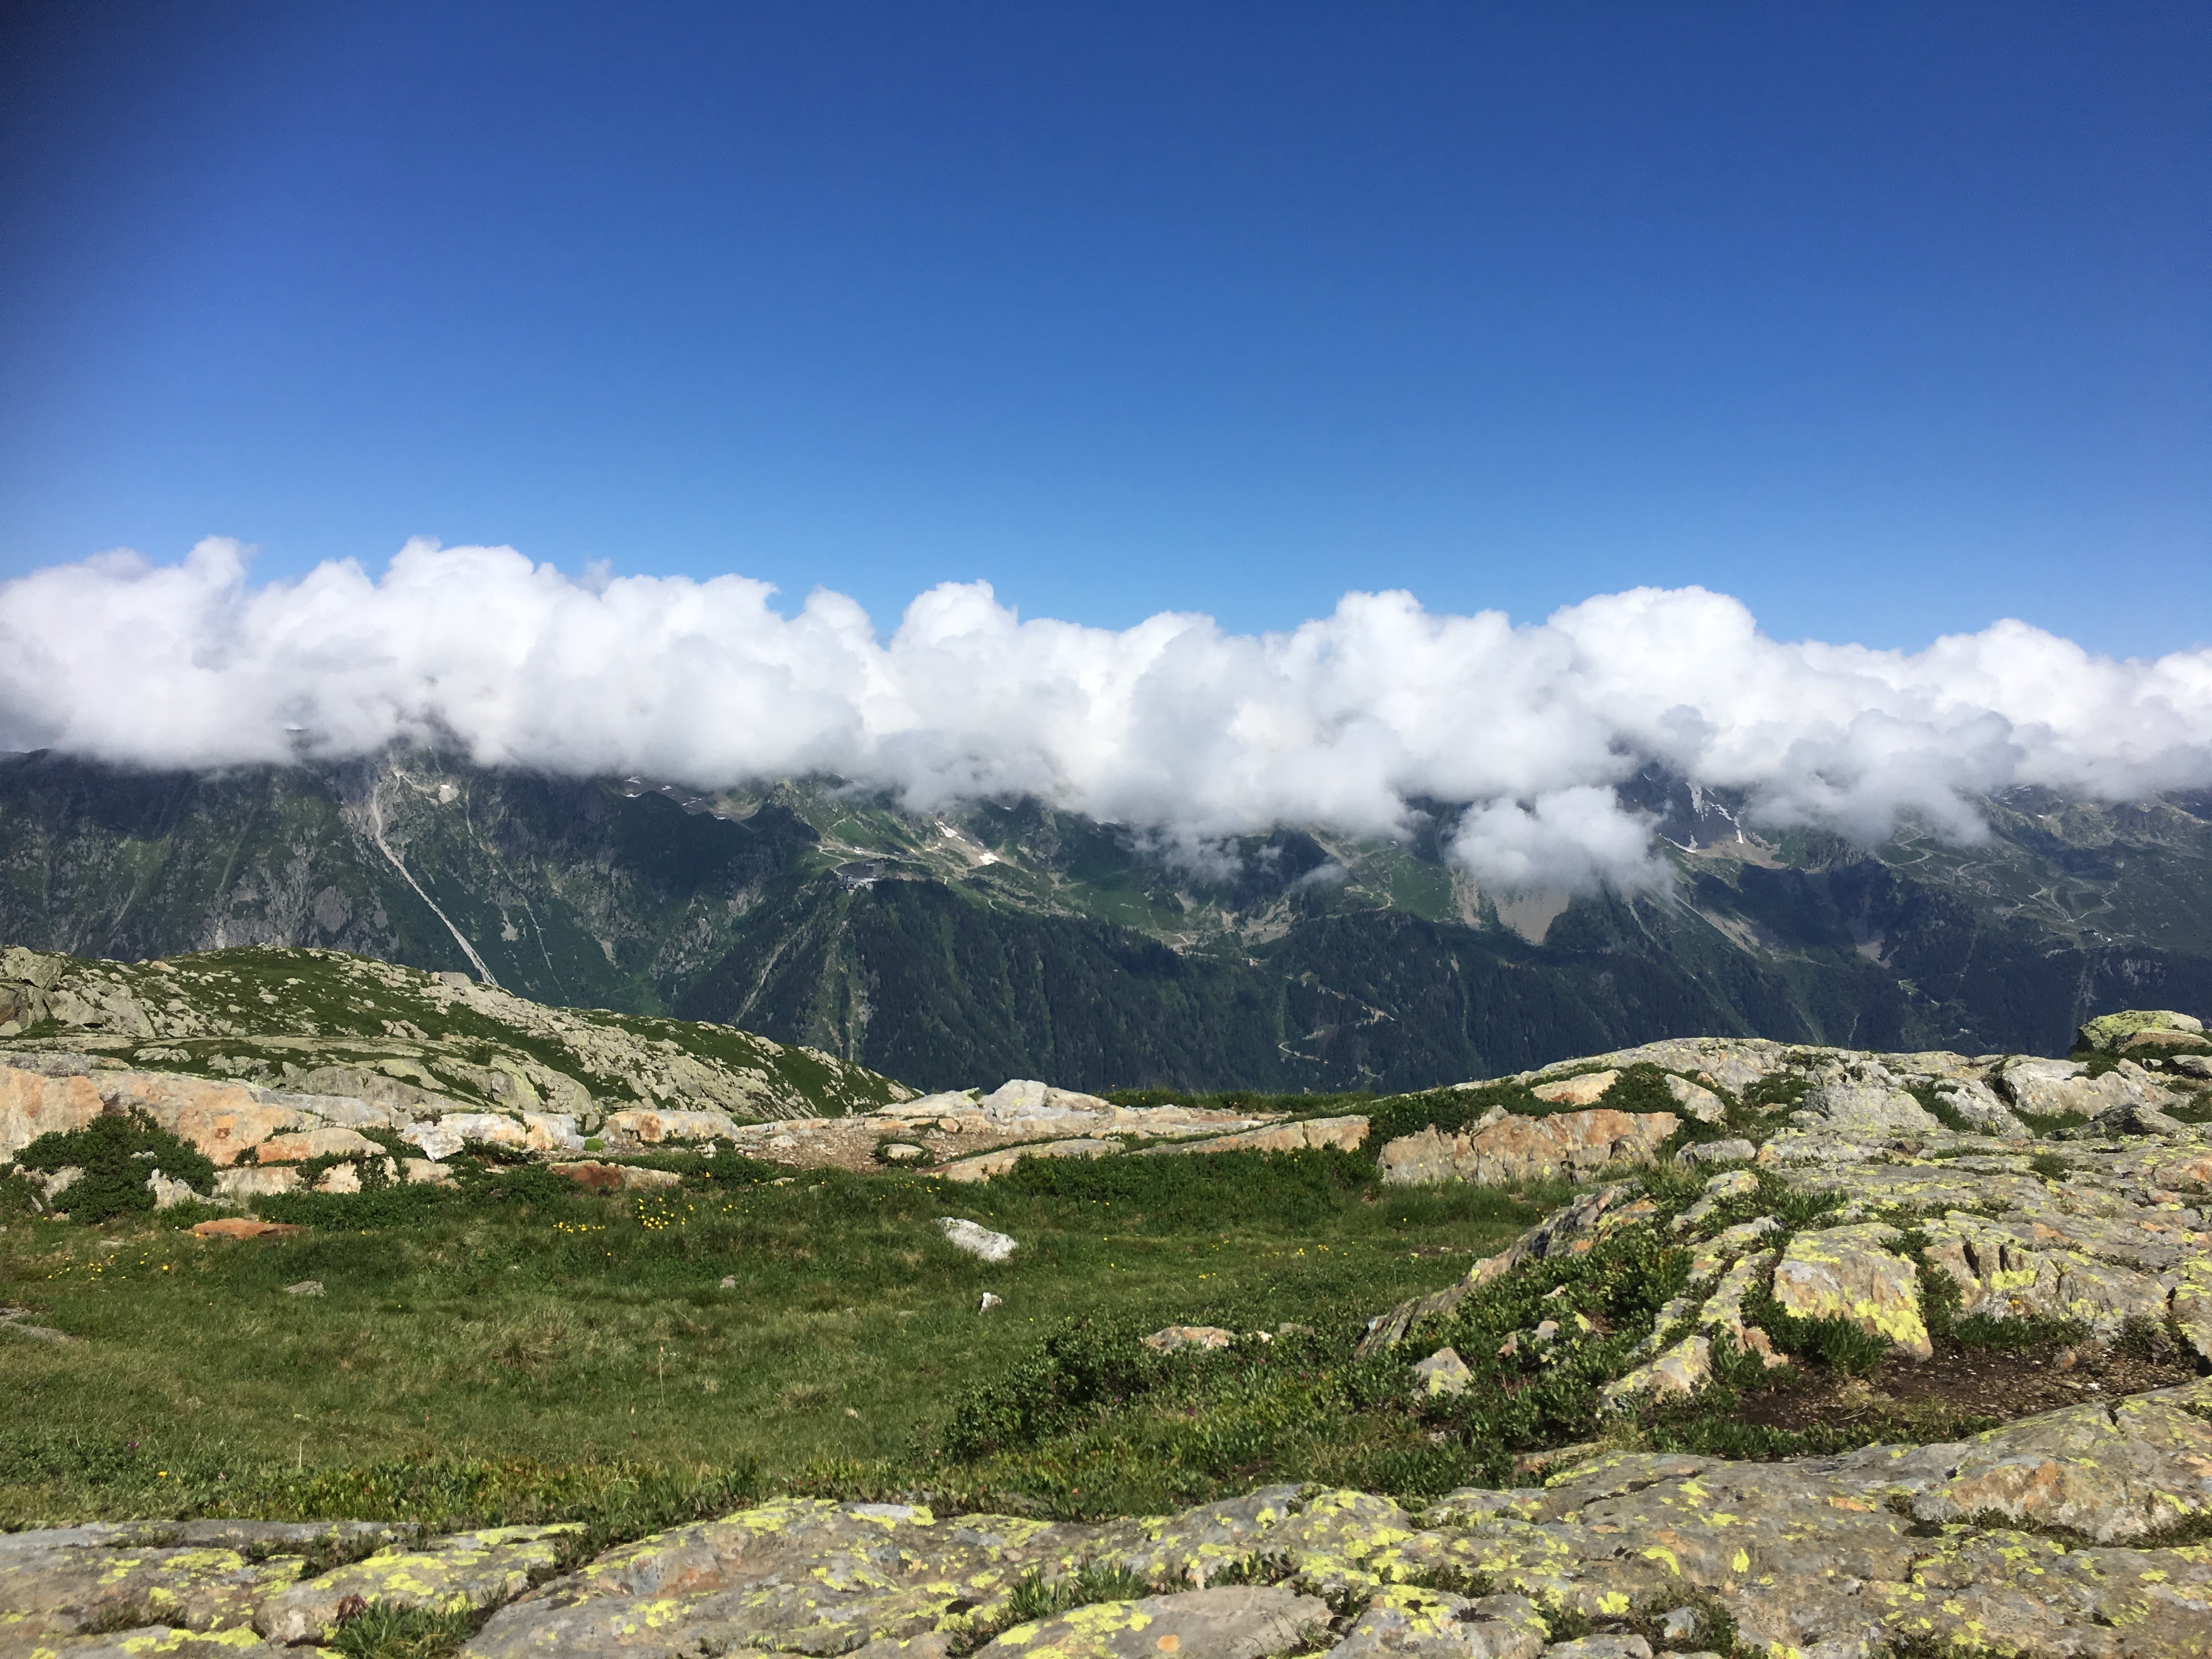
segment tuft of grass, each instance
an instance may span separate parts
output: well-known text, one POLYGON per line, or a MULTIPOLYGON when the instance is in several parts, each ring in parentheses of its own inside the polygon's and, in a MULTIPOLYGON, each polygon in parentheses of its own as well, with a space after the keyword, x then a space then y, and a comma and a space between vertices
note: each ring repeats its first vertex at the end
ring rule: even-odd
POLYGON ((2029 1317, 1995 1319, 1979 1314, 1955 1320, 1948 1334, 1962 1348, 1994 1352, 2014 1352, 2086 1341, 2091 1334, 2090 1328, 2081 1322, 2029 1317))
POLYGON ((381 1601, 369 1601, 356 1609, 342 1605, 337 1626, 325 1646, 347 1659, 448 1659, 486 1621, 490 1609, 460 1608, 442 1610, 422 1607, 402 1607, 381 1601))
POLYGON ((1006 1606, 1009 1625, 1037 1622, 1057 1616, 1076 1607, 1116 1601, 1141 1599, 1153 1593, 1153 1587, 1143 1577, 1115 1562, 1085 1562, 1076 1572, 1047 1580, 1033 1567, 1012 1585, 1006 1606))

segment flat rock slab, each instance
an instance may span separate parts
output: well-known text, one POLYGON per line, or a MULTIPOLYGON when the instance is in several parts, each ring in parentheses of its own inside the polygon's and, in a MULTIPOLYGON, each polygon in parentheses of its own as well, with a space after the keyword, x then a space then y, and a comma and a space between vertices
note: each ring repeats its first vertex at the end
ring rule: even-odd
POLYGON ((302 1229, 295 1224, 271 1223, 247 1218, 230 1217, 213 1219, 197 1224, 190 1230, 196 1237, 207 1237, 246 1238, 289 1236, 299 1233, 302 1229))
POLYGON ((291 1656, 291 1650, 265 1642, 248 1627, 206 1632, 156 1625, 90 1636, 53 1638, 19 1650, 5 1647, 7 1626, 0 1622, 0 1650, 15 1659, 20 1651, 22 1659, 279 1659, 279 1656, 291 1656))
POLYGON ((1325 1602, 1283 1586, 1241 1586, 1094 1604, 1039 1624, 1018 1626, 1001 1633, 980 1651, 992 1659, 1252 1659, 1299 1650, 1329 1631, 1332 1613, 1325 1602))
POLYGON ((1279 1486, 1170 1516, 1082 1524, 981 1513, 940 1518, 920 1505, 785 1499, 635 1541, 533 1587, 559 1560, 557 1532, 529 1528, 413 1541, 303 1582, 297 1558, 254 1563, 228 1545, 176 1546, 186 1535, 295 1547, 314 1529, 218 1522, 94 1526, 0 1538, 0 1653, 218 1655, 323 1638, 344 1595, 420 1606, 501 1605, 464 1651, 472 1659, 651 1659, 704 1650, 933 1659, 986 1635, 994 1659, 1151 1659, 1161 1654, 1232 1659, 1334 1649, 1348 1659, 1520 1659, 1634 1651, 1637 1638, 1601 1628, 1632 1607, 1718 1606, 1756 1650, 1872 1654, 1893 1643, 1970 1644, 2054 1659, 2150 1659, 2212 1650, 2212 1550, 2154 1547, 2160 1529, 2212 1507, 2211 1378, 2117 1402, 2049 1413, 1958 1443, 1760 1465, 1690 1455, 1592 1451, 1558 1455, 1543 1487, 1453 1492, 1420 1510, 1357 1491, 1279 1486), (1007 1598, 1025 1574, 1058 1582, 1089 1564, 1116 1566, 1158 1587, 1152 1595, 1074 1608, 1052 1620, 1011 1625, 1007 1598), (1547 1645, 1547 1607, 1598 1621, 1598 1634, 1547 1645), (1207 1583, 1258 1561, 1273 1583, 1207 1583), (1416 1587, 1478 1579, 1492 1588, 1479 1598, 1416 1587), (103 1636, 139 1610, 149 1622, 103 1636), (1331 1616, 1349 1597, 1357 1618, 1331 1616))
POLYGON ((1200 1154, 1245 1151, 1279 1152, 1328 1148, 1356 1152, 1365 1141, 1370 1121, 1364 1116, 1350 1115, 1304 1120, 1148 1150, 1155 1154, 1200 1154))
POLYGON ((1619 1070, 1604 1070, 1532 1085, 1530 1091, 1536 1098, 1548 1103, 1579 1107, 1594 1106, 1608 1092, 1620 1076, 1619 1070))
POLYGON ((258 1608, 297 1579, 304 1564, 296 1557, 256 1563, 238 1551, 223 1547, 140 1547, 85 1542, 41 1542, 41 1534, 17 1534, 0 1559, 0 1646, 33 1636, 73 1634, 88 1626, 110 1626, 119 1617, 201 1632, 248 1627, 258 1608))
POLYGON ((1516 1595, 1473 1598, 1412 1587, 1389 1586, 1376 1595, 1334 1650, 1337 1659, 1385 1659, 1385 1656, 1411 1655, 1415 1659, 1532 1659, 1546 1651, 1547 1627, 1534 1602, 1516 1595))
POLYGON ((325 1640, 337 1625, 340 1606, 350 1596, 394 1606, 448 1611, 501 1603, 524 1590, 535 1577, 550 1576, 560 1563, 560 1536, 580 1529, 573 1526, 499 1528, 444 1536, 419 1549, 389 1549, 286 1589, 263 1601, 255 1616, 255 1626, 273 1643, 293 1644, 325 1640))
POLYGON ((936 1177, 962 1182, 983 1182, 1011 1171, 1023 1158, 1088 1158, 1109 1155, 1121 1151, 1120 1142, 1088 1137, 1007 1146, 943 1165, 931 1171, 936 1177))

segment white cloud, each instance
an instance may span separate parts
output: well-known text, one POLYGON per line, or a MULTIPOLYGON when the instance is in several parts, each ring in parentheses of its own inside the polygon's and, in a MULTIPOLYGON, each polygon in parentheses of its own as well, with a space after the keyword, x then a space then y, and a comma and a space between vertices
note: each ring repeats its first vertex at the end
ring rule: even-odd
POLYGON ((1164 612, 1121 633, 1013 616, 983 584, 944 585, 918 597, 888 641, 850 599, 819 591, 787 619, 756 580, 565 575, 507 549, 408 544, 379 578, 349 561, 256 587, 236 544, 210 539, 173 567, 119 552, 0 583, 0 746, 52 748, 140 766, 199 766, 367 751, 397 738, 447 736, 482 762, 584 774, 638 773, 702 787, 818 770, 895 788, 923 810, 966 797, 1026 792, 1190 846, 1282 822, 1382 834, 1404 827, 1409 795, 1471 803, 1455 853, 1481 880, 1503 887, 1639 881, 1650 874, 1649 826, 1615 800, 1612 786, 1653 760, 1693 782, 1747 790, 1755 821, 1826 823, 1873 839, 1911 809, 1967 837, 1979 827, 1967 797, 2026 781, 2118 798, 2212 781, 2212 651, 2118 662, 2015 621, 1908 653, 1766 639, 1736 599, 1695 588, 1605 594, 1518 628, 1501 614, 1433 616, 1405 593, 1347 593, 1333 614, 1280 635, 1229 635, 1202 615, 1164 612))

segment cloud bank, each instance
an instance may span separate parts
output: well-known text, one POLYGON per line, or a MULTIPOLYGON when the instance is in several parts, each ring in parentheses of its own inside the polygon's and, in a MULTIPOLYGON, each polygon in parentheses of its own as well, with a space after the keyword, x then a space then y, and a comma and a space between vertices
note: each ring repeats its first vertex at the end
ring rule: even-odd
POLYGON ((1190 846, 1284 823, 1387 835, 1406 828, 1408 797, 1467 803, 1453 851, 1478 879, 1502 890, 1652 879, 1651 827, 1618 800, 1613 786, 1655 761, 1691 782, 1747 791, 1755 822, 1824 823, 1875 841, 1908 810, 1966 839, 1980 828, 1968 797, 2030 782, 2118 799, 2212 782, 2212 649, 2118 662, 2014 620, 1910 653, 1765 638, 1740 601, 1696 587, 1604 594, 1520 627, 1501 614, 1431 615, 1406 592, 1347 593, 1332 614, 1279 635, 1232 635, 1200 614, 1163 613, 1121 632, 1014 616, 983 583, 944 585, 919 596, 886 641, 852 599, 818 591, 790 618, 772 610, 768 585, 737 576, 580 581, 508 549, 409 544, 378 578, 352 562, 325 563, 296 580, 251 585, 240 545, 211 538, 175 566, 116 552, 0 584, 0 748, 47 748, 140 767, 201 767, 368 752, 399 738, 457 740, 478 762, 584 775, 637 774, 703 788, 820 771, 895 790, 917 809, 1023 793, 1190 846))

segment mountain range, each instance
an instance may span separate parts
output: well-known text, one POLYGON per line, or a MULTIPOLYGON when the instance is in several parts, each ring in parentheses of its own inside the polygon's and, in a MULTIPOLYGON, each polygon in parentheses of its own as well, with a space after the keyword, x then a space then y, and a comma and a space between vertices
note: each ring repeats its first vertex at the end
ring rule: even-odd
POLYGON ((1040 1076, 1067 1088, 1389 1092, 1501 1073, 1672 1035, 1747 1035, 1872 1048, 2063 1052, 2081 1019, 2126 1006, 2212 1011, 2212 792, 2112 805, 2026 788, 1976 802, 1989 835, 1963 846, 1911 822, 1875 848, 1817 830, 1759 830, 1738 799, 1647 770, 1620 793, 1652 817, 1671 880, 1640 893, 1487 892, 1446 858, 1457 807, 1423 801, 1397 842, 1288 826, 1193 857, 1136 830, 1018 799, 921 813, 830 779, 796 779, 706 796, 645 778, 584 780, 490 769, 410 748, 353 760, 197 771, 134 772, 46 752, 0 757, 0 942, 125 962, 248 944, 328 947, 435 971, 462 971, 543 1003, 715 1022, 821 1049, 927 1090, 1040 1076))

